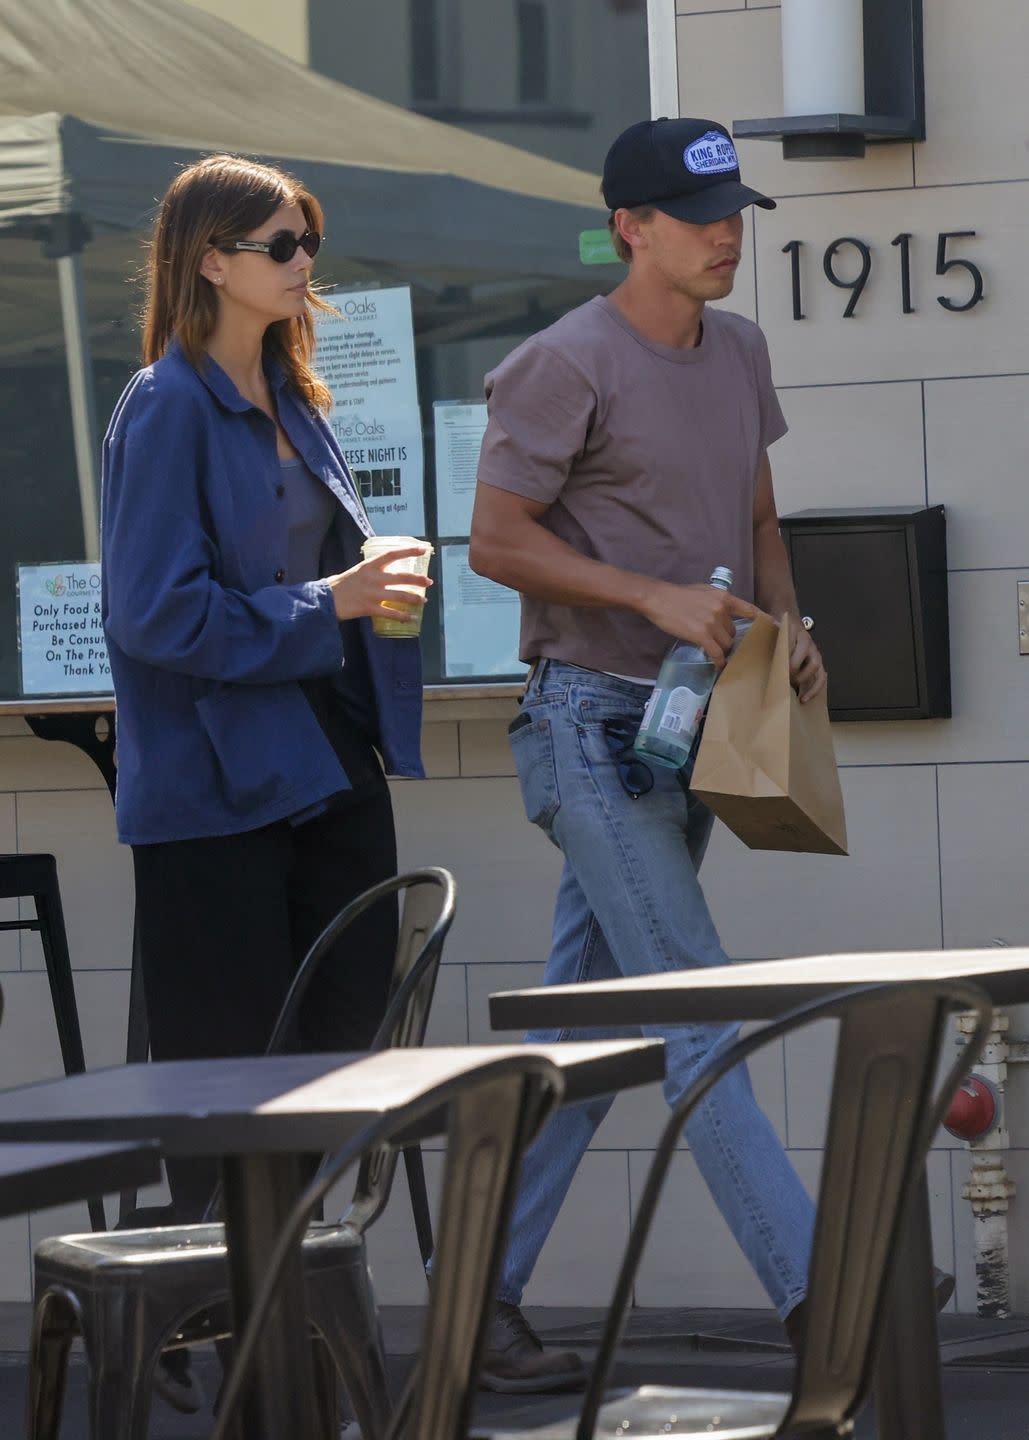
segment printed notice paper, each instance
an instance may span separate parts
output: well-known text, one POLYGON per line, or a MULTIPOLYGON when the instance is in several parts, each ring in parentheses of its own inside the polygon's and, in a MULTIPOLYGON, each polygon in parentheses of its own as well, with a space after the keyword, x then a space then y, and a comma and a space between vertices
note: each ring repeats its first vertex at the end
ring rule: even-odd
POLYGON ((435 464, 437 499, 438 532, 440 536, 466 537, 470 532, 480 449, 487 422, 487 407, 484 401, 437 401, 434 406, 435 464))
POLYGON ((339 316, 317 314, 315 367, 333 394, 333 404, 328 419, 351 469, 375 532, 382 534, 424 534, 423 449, 416 379, 412 314, 409 286, 359 291, 338 291, 324 296, 340 312, 339 316))
POLYGON ((100 565, 96 563, 18 565, 19 636, 22 694, 28 696, 107 694, 114 691, 102 625, 100 565))
POLYGON ((521 675, 528 669, 518 658, 519 618, 519 597, 517 593, 473 572, 468 563, 468 544, 444 544, 440 546, 445 660, 445 675, 450 678, 474 676, 521 675))

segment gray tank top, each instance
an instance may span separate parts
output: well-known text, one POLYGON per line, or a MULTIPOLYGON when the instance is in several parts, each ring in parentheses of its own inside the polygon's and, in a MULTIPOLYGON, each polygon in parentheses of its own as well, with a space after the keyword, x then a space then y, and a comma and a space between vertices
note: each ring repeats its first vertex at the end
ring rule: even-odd
POLYGON ((322 549, 333 519, 337 503, 327 486, 315 476, 300 456, 290 459, 280 459, 281 482, 285 487, 288 523, 287 583, 297 584, 321 578, 320 562, 322 549))
MULTIPOLYGON (((335 801, 362 795, 370 784, 382 784, 381 772, 372 747, 372 737, 376 729, 372 684, 358 619, 340 622, 345 664, 336 676, 301 679, 300 686, 338 757, 353 788, 335 801)), ((322 578, 321 552, 338 508, 336 498, 299 457, 279 461, 288 517, 287 583, 297 584, 322 578)), ((300 819, 310 818, 310 810, 303 811, 300 819)), ((348 515, 345 523, 354 524, 348 515)))

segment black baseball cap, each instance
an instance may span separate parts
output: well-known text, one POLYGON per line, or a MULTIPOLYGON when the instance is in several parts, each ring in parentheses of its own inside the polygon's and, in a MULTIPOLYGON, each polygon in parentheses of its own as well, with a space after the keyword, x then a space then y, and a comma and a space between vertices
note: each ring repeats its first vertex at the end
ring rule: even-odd
POLYGON ((621 133, 610 147, 604 164, 602 190, 605 202, 611 210, 652 205, 676 219, 705 225, 727 217, 752 204, 774 210, 776 202, 741 183, 738 156, 728 131, 715 121, 695 118, 662 119, 638 122, 621 133))

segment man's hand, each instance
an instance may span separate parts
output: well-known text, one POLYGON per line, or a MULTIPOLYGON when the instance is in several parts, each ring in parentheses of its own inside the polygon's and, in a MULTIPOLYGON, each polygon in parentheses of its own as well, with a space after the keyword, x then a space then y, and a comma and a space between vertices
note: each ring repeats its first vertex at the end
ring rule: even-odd
POLYGON ((662 581, 653 581, 647 588, 639 613, 659 628, 675 638, 687 640, 700 647, 720 669, 724 665, 735 638, 734 618, 753 619, 763 613, 757 607, 715 586, 702 584, 684 586, 662 581))
POLYGON ((791 682, 802 703, 809 701, 825 688, 827 675, 822 658, 808 631, 796 616, 790 615, 789 620, 791 646, 790 661, 791 682))

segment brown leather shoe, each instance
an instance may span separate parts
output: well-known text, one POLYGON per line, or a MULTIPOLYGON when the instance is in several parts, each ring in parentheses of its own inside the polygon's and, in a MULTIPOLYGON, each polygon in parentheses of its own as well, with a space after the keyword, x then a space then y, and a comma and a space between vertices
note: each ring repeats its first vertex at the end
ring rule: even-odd
POLYGON ((937 1312, 942 1311, 955 1291, 955 1277, 939 1268, 934 1266, 933 1271, 933 1283, 937 1312))
POLYGON ((207 1403, 205 1392, 192 1367, 189 1350, 183 1348, 162 1352, 153 1371, 153 1388, 175 1409, 182 1414, 197 1414, 207 1403))
POLYGON ((480 1388, 501 1393, 546 1393, 583 1389, 586 1382, 586 1372, 581 1356, 571 1351, 546 1352, 539 1338, 517 1306, 498 1300, 487 1335, 487 1348, 479 1381, 480 1388))

